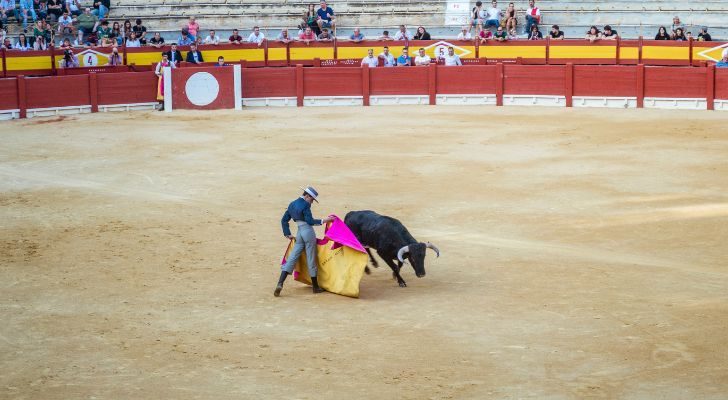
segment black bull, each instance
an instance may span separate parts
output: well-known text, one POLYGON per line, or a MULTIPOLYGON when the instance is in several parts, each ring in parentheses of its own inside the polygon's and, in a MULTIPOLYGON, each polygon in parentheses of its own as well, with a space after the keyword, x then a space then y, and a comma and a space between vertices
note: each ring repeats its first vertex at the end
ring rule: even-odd
POLYGON ((409 232, 399 220, 386 216, 380 215, 372 211, 352 211, 347 214, 344 222, 366 249, 374 266, 378 266, 369 249, 374 248, 380 257, 389 265, 393 272, 393 276, 397 279, 399 286, 406 287, 406 283, 400 275, 400 269, 406 259, 408 259, 418 278, 424 277, 426 273, 424 263, 426 249, 433 249, 439 258, 439 250, 433 244, 418 242, 409 232))

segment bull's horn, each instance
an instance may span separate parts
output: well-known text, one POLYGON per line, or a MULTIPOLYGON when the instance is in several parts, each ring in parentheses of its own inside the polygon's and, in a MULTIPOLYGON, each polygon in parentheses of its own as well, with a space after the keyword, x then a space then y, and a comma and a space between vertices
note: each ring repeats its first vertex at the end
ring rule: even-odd
POLYGON ((427 242, 426 247, 433 250, 436 254, 439 259, 440 254, 439 250, 436 246, 429 242, 427 242))
POLYGON ((400 262, 404 263, 403 255, 409 252, 409 246, 403 246, 398 252, 397 257, 400 262))

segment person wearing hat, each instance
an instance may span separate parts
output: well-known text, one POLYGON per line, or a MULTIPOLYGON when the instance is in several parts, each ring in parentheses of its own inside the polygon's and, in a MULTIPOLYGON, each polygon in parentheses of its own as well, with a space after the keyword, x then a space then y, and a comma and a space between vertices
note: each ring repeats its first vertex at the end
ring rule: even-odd
POLYGON ((318 226, 333 221, 333 218, 328 217, 323 219, 314 219, 311 210, 311 206, 314 201, 318 202, 318 193, 313 187, 309 186, 303 189, 303 194, 299 198, 291 202, 283 216, 281 222, 284 236, 291 240, 295 240, 295 244, 287 259, 286 263, 281 267, 282 271, 277 285, 274 292, 274 296, 278 297, 283 287, 283 284, 289 274, 291 274, 298 259, 305 248, 307 259, 308 271, 312 281, 313 293, 320 293, 325 291, 318 286, 317 277, 317 261, 316 236, 313 226, 318 226), (292 218, 298 226, 297 234, 295 237, 290 234, 289 222, 292 218))

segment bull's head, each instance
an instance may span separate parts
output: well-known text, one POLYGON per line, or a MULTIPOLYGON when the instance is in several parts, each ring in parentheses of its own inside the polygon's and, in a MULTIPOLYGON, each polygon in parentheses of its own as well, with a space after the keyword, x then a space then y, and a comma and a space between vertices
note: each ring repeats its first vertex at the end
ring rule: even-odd
POLYGON ((415 271, 417 278, 425 277, 426 273, 424 263, 426 249, 432 249, 436 254, 438 258, 440 254, 438 248, 429 242, 427 243, 418 243, 409 245, 401 248, 398 252, 397 257, 400 262, 404 262, 404 257, 408 258, 410 263, 415 271))

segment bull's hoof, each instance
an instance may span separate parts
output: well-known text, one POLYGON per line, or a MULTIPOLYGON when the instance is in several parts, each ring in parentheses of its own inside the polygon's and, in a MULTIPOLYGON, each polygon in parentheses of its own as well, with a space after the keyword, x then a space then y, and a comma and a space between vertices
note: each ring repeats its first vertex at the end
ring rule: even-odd
POLYGON ((371 271, 369 267, 367 267, 369 266, 365 267, 365 271, 364 272, 368 275, 372 274, 371 273, 371 271))
POLYGON ((399 282, 399 286, 402 287, 407 287, 406 283, 403 281, 401 282, 399 282))

